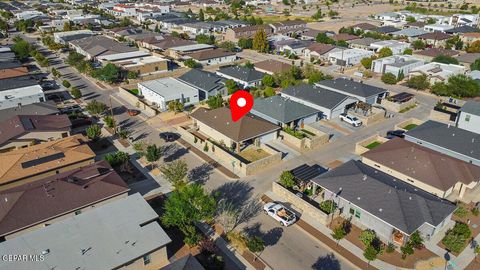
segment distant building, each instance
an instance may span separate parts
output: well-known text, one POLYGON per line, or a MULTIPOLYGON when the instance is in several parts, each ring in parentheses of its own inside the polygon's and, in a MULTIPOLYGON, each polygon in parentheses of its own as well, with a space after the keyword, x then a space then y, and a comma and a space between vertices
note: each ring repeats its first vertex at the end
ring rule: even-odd
POLYGON ((45 95, 42 88, 34 78, 33 80, 29 74, 24 76, 13 77, 2 79, 0 81, 0 110, 17 107, 21 106, 45 101, 45 95))
POLYGON ((226 30, 222 40, 227 41, 237 42, 241 38, 253 38, 256 32, 262 29, 266 32, 267 36, 273 33, 273 29, 268 25, 256 25, 252 26, 248 26, 235 28, 226 30))
POLYGON ((110 38, 99 35, 75 40, 69 42, 71 47, 72 47, 79 53, 86 56, 87 59, 95 59, 102 56, 125 53, 130 52, 138 51, 137 47, 131 47, 110 38))
POLYGON ((280 73, 288 71, 292 68, 292 65, 287 63, 275 60, 269 59, 270 60, 265 60, 260 62, 256 62, 254 65, 255 70, 268 74, 272 75, 276 73, 280 73))
POLYGON ((371 69, 373 72, 383 74, 388 73, 392 73, 397 77, 401 74, 407 77, 409 73, 413 68, 418 67, 424 64, 424 61, 409 55, 393 55, 395 56, 386 57, 374 60, 372 63, 371 69))
POLYGON ((217 70, 216 74, 227 79, 230 79, 236 82, 240 87, 245 88, 255 87, 261 85, 263 78, 266 74, 253 69, 241 66, 232 66, 230 67, 223 67, 217 70))
POLYGON ((336 64, 342 66, 352 66, 360 63, 360 61, 364 58, 370 57, 375 54, 374 52, 360 49, 343 49, 345 50, 331 52, 327 55, 329 60, 332 64, 336 64))
POLYGON ((470 131, 475 133, 480 134, 480 102, 475 101, 471 100, 465 103, 459 111, 456 121, 456 126, 459 128, 470 131))
POLYGON ((168 264, 167 246, 172 241, 159 224, 157 214, 148 204, 139 193, 100 206, 81 214, 37 230, 0 243, 0 249, 9 254, 29 254, 44 255, 44 261, 40 263, 36 261, 14 262, 3 262, 7 268, 49 270, 53 264, 60 269, 75 267, 86 269, 140 269, 149 270, 158 269, 168 264))
POLYGON ((90 30, 77 30, 77 31, 57 32, 53 33, 54 41, 61 44, 66 45, 71 41, 84 38, 93 36, 95 34, 90 30))
POLYGON ((364 83, 361 81, 356 81, 352 79, 346 78, 338 78, 330 80, 324 80, 319 82, 315 84, 316 86, 348 96, 368 104, 372 104, 379 103, 380 98, 385 98, 387 95, 387 90, 383 88, 378 87, 364 83))
POLYGON ((427 64, 413 68, 409 73, 409 77, 421 75, 426 75, 429 81, 432 85, 437 82, 442 82, 448 80, 449 77, 454 75, 465 74, 466 70, 464 66, 460 65, 448 64, 439 63, 435 62, 432 62, 427 64))
POLYGON ((132 72, 136 73, 140 76, 169 70, 168 69, 168 60, 162 57, 158 56, 151 55, 150 53, 142 51, 136 51, 132 52, 122 53, 117 54, 107 55, 98 57, 98 60, 105 65, 111 63, 119 67, 123 70, 127 72, 132 72))
POLYGON ((385 48, 389 48, 392 52, 395 55, 399 55, 404 53, 405 49, 410 48, 410 44, 405 42, 402 42, 394 40, 383 40, 385 41, 381 41, 375 42, 370 44, 370 49, 371 49, 378 53, 381 49, 385 48))
POLYGON ((231 52, 223 49, 213 49, 211 50, 206 50, 188 54, 187 58, 190 58, 196 61, 196 62, 206 66, 210 65, 214 65, 225 64, 231 63, 237 60, 237 57, 235 52, 231 52))
POLYGON ((445 33, 445 31, 450 29, 454 28, 454 26, 445 24, 428 24, 424 26, 424 30, 428 31, 429 32, 440 32, 445 33))

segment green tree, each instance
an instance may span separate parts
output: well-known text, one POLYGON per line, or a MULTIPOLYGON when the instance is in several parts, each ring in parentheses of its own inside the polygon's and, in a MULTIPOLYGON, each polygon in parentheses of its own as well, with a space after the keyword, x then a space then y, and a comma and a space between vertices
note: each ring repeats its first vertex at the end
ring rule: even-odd
POLYGON ((197 43, 202 44, 209 44, 211 45, 215 43, 215 37, 213 35, 209 35, 202 34, 198 35, 197 35, 195 39, 196 39, 197 43))
POLYGON ((51 73, 54 78, 58 78, 62 76, 61 75, 60 72, 56 69, 52 67, 51 69, 51 73))
POLYGON ((72 87, 72 88, 70 92, 72 96, 76 99, 78 99, 82 97, 82 93, 81 90, 76 87, 72 87))
POLYGON ((458 60, 450 56, 444 55, 438 55, 432 59, 432 62, 435 62, 447 64, 459 64, 458 60))
POLYGON ((228 79, 225 83, 225 85, 228 91, 228 94, 232 94, 238 90, 238 86, 237 86, 236 82, 231 79, 228 79))
POLYGON ((384 73, 381 78, 382 82, 386 83, 387 84, 392 84, 392 85, 397 83, 397 79, 395 75, 389 72, 388 73, 384 73))
POLYGON ((184 61, 185 66, 189 67, 190 68, 200 68, 201 66, 201 64, 195 61, 195 60, 191 58, 184 61))
POLYGON ((318 71, 314 72, 308 77, 308 83, 310 84, 314 84, 320 81, 324 80, 324 74, 322 72, 318 71))
POLYGON ((334 44, 335 42, 332 38, 328 37, 326 33, 319 33, 316 37, 316 42, 324 44, 334 44))
POLYGON ((177 113, 183 111, 184 107, 184 104, 182 102, 175 100, 171 100, 173 101, 169 101, 167 105, 169 110, 169 111, 177 113))
POLYGON ((432 88, 432 92, 437 95, 446 96, 453 96, 462 98, 467 97, 475 97, 480 95, 480 86, 475 80, 468 76, 461 74, 449 77, 448 83, 441 83, 435 84, 432 88))
POLYGON ((343 40, 339 40, 335 42, 335 45, 341 47, 347 48, 349 45, 347 41, 343 40))
POLYGON ((344 227, 343 224, 341 224, 335 228, 334 229, 332 234, 331 234, 334 239, 337 240, 337 246, 339 242, 339 241, 345 237, 346 236, 346 232, 344 227))
POLYGON ((205 20, 205 16, 203 10, 204 9, 200 9, 199 11, 198 18, 200 21, 204 21, 205 20))
POLYGON ((0 20, 0 31, 1 29, 4 33, 8 33, 7 32, 9 28, 9 26, 7 22, 1 19, 0 20))
POLYGON ((127 76, 127 77, 129 80, 132 79, 137 79, 139 75, 138 72, 132 71, 128 71, 127 76))
POLYGON ((264 240, 257 236, 252 236, 254 237, 250 237, 247 242, 247 247, 249 250, 250 251, 256 255, 254 259, 254 262, 258 256, 258 254, 262 252, 265 248, 265 245, 264 240))
POLYGON ((231 52, 235 52, 236 50, 236 48, 235 43, 234 43, 230 41, 224 41, 226 42, 219 43, 218 46, 220 48, 222 48, 226 50, 231 52))
POLYGON ((272 87, 268 86, 267 86, 264 91, 264 97, 270 97, 275 95, 275 91, 272 87))
POLYGON ((267 87, 273 87, 275 82, 273 76, 268 74, 264 76, 262 80, 262 85, 266 86, 267 87))
POLYGON ((410 23, 416 22, 416 19, 414 17, 410 16, 409 15, 406 19, 407 22, 410 23))
POLYGON ((169 181, 175 188, 176 189, 178 189, 186 185, 186 181, 185 181, 188 171, 188 167, 186 162, 182 160, 176 160, 171 162, 170 162, 161 166, 160 170, 162 174, 168 182, 169 181))
POLYGON ((384 47, 380 49, 378 53, 378 57, 380 58, 389 57, 387 56, 392 56, 393 54, 392 50, 388 47, 384 47))
POLYGON ((98 116, 107 110, 107 106, 103 103, 99 102, 95 100, 93 100, 87 104, 85 108, 91 115, 98 116))
POLYGON ((410 244, 414 247, 418 249, 422 248, 424 240, 423 239, 418 231, 416 231, 410 236, 409 240, 409 244, 410 244))
POLYGON ((359 237, 359 238, 364 245, 366 246, 370 246, 374 240, 375 240, 376 236, 375 232, 372 230, 367 230, 369 229, 362 231, 359 237))
POLYGON ((217 95, 209 97, 206 102, 210 109, 214 109, 222 107, 224 103, 224 101, 221 95, 219 94, 217 94, 217 95))
POLYGON ((33 45, 24 40, 20 38, 18 39, 16 39, 15 42, 11 48, 12 51, 14 52, 18 59, 20 59, 22 61, 26 60, 31 54, 35 49, 33 45))
POLYGON ((261 29, 255 33, 253 40, 253 44, 252 48, 257 51, 260 52, 267 53, 269 50, 269 46, 267 38, 267 35, 264 29, 261 29))
POLYGON ((154 144, 150 145, 149 144, 146 148, 145 157, 152 167, 153 169, 153 163, 157 161, 161 156, 162 154, 161 149, 154 144))
POLYGON ((189 245, 195 245, 201 239, 195 229, 195 223, 199 222, 212 220, 214 216, 216 208, 216 203, 213 197, 205 193, 201 185, 194 183, 173 191, 166 201, 164 208, 164 213, 161 218, 163 223, 166 227, 177 226, 182 231, 185 236, 185 243, 189 245))
POLYGON ((238 42, 238 46, 243 49, 251 49, 253 46, 253 39, 249 38, 240 38, 238 42))
POLYGON ((406 55, 412 55, 413 54, 413 50, 410 48, 408 48, 404 50, 403 54, 406 55))
POLYGON ((96 78, 103 81, 111 83, 114 83, 118 81, 120 74, 120 69, 115 65, 111 63, 108 63, 108 64, 101 68, 96 70, 95 71, 93 75, 96 78))
POLYGON ((466 51, 469 53, 479 53, 480 51, 480 40, 476 40, 478 41, 475 41, 470 44, 466 47, 466 51))
POLYGON ((287 188, 291 188, 295 185, 296 185, 295 179, 293 175, 290 171, 283 171, 281 175, 280 176, 280 184, 287 188))
POLYGON ((366 68, 367 69, 371 69, 371 66, 374 59, 373 57, 366 57, 362 59, 361 58, 361 62, 362 66, 366 68))
POLYGON ((86 129, 86 133, 88 138, 93 141, 97 141, 100 138, 101 134, 101 127, 96 124, 92 124, 86 129))
POLYGON ((103 119, 105 123, 105 125, 109 128, 114 128, 115 124, 114 118, 112 116, 108 115, 103 118, 103 119))
POLYGON ((430 84, 426 75, 417 75, 419 76, 415 76, 409 77, 411 78, 407 80, 406 85, 411 88, 418 90, 423 90, 427 89, 430 85, 430 84))
POLYGON ((425 49, 426 45, 422 40, 417 40, 413 41, 411 45, 412 45, 413 49, 417 50, 421 50, 425 49))
POLYGON ((248 61, 244 63, 244 67, 248 68, 249 69, 254 69, 254 64, 249 61, 248 61))
POLYGON ((363 254, 365 258, 366 259, 368 260, 368 264, 370 264, 370 262, 376 260, 378 253, 378 251, 372 246, 367 246, 364 251, 364 254, 363 254))
POLYGON ((71 87, 71 83, 67 80, 63 80, 62 83, 62 85, 66 88, 70 88, 71 87))
POLYGON ((65 22, 63 26, 63 31, 70 31, 74 30, 72 28, 72 26, 70 22, 65 22))
POLYGON ((84 60, 85 56, 79 53, 75 52, 70 52, 68 56, 66 61, 68 65, 75 66, 79 63, 84 60))
POLYGON ((312 19, 317 20, 317 21, 323 18, 324 15, 323 14, 321 9, 318 9, 316 13, 312 15, 312 19))
POLYGON ((470 69, 473 70, 480 70, 480 58, 478 59, 477 59, 470 65, 470 69))

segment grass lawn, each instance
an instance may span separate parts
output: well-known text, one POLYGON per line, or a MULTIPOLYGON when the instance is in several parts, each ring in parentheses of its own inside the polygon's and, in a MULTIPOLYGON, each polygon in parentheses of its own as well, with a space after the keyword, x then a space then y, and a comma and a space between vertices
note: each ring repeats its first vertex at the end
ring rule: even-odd
POLYGON ((375 141, 366 146, 365 147, 371 150, 372 149, 380 145, 381 145, 381 143, 377 141, 375 141))
POLYGON ((239 155, 245 159, 251 162, 253 162, 264 158, 270 156, 270 154, 265 151, 261 149, 259 149, 249 148, 249 149, 242 151, 239 155))
POLYGON ((418 126, 419 125, 413 124, 408 124, 410 125, 407 125, 403 128, 408 131, 418 126))

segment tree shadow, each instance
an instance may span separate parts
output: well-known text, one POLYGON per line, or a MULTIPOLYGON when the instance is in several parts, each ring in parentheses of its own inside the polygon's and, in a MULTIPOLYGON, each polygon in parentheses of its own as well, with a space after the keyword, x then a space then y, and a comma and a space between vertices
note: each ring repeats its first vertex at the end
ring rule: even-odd
POLYGON ((205 163, 201 165, 190 170, 187 176, 188 181, 197 183, 202 184, 209 180, 210 176, 212 173, 214 168, 211 164, 207 163, 205 163))
POLYGON ((149 134, 148 132, 143 132, 137 136, 135 138, 134 137, 132 141, 134 142, 147 138, 149 134))
POLYGON ((340 270, 340 264, 338 260, 333 253, 331 253, 321 257, 319 257, 316 262, 312 265, 312 269, 321 270, 340 270))
MULTIPOLYGON (((132 119, 129 118, 129 119, 124 120, 119 122, 119 126, 125 129, 127 129, 131 127, 136 124, 136 120, 132 119)), ((114 113, 115 115, 115 112, 114 113)))
POLYGON ((225 183, 211 192, 217 198, 217 202, 223 199, 232 204, 236 206, 240 206, 249 199, 252 195, 253 188, 248 182, 244 181, 237 181, 233 182, 229 182, 225 183))
POLYGON ((169 155, 168 156, 164 156, 164 161, 166 162, 170 162, 180 158, 184 155, 188 153, 188 150, 182 147, 176 147, 175 151, 169 155))
POLYGON ((100 96, 100 94, 95 94, 90 96, 89 95, 86 99, 85 97, 84 100, 88 100, 96 98, 100 96))
POLYGON ((114 108, 113 107, 113 111, 112 109, 114 115, 120 115, 126 112, 127 110, 125 106, 119 106, 114 108))
POLYGON ((260 227, 262 226, 258 222, 254 224, 245 228, 244 231, 248 236, 256 236, 261 237, 265 244, 265 246, 272 246, 278 243, 283 233, 284 229, 281 227, 277 227, 270 230, 266 232, 263 232, 260 227))

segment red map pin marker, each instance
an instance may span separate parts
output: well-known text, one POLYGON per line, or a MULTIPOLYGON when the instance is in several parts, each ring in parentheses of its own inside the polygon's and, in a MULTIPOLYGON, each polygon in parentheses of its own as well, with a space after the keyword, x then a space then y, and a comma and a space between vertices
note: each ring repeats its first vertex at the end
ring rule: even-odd
POLYGON ((235 122, 242 118, 244 116, 252 109, 254 101, 253 100, 253 96, 248 92, 243 90, 239 90, 232 94, 230 101, 230 108, 233 122, 234 121, 235 122))

